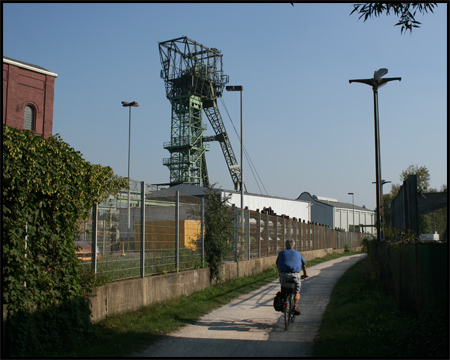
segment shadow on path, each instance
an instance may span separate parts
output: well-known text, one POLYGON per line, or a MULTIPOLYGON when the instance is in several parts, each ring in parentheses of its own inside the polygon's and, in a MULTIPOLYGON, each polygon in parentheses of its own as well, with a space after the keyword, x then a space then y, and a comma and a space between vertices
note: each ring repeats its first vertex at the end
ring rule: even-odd
POLYGON ((299 357, 312 356, 312 345, 318 330, 333 287, 342 274, 355 263, 363 258, 364 254, 360 254, 336 259, 307 268, 309 277, 302 282, 301 297, 299 305, 302 314, 296 317, 294 322, 287 332, 284 328, 283 314, 274 310, 272 305, 274 297, 279 288, 278 279, 258 289, 239 297, 206 315, 193 324, 184 327, 138 353, 131 355, 137 357, 299 357))

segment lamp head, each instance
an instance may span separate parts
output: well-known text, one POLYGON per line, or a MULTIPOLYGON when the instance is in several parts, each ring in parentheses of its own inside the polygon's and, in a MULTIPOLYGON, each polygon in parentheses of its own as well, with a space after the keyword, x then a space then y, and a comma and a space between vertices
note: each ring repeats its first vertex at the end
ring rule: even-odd
POLYGON ((387 74, 388 73, 388 69, 384 68, 380 68, 380 69, 374 72, 374 78, 378 80, 383 76, 387 74))
POLYGON ((129 107, 134 106, 132 107, 136 107, 140 106, 138 104, 138 102, 134 101, 130 103, 125 101, 122 101, 122 106, 125 107, 129 107))
POLYGON ((226 90, 229 91, 243 91, 243 86, 239 85, 235 86, 226 86, 226 90))

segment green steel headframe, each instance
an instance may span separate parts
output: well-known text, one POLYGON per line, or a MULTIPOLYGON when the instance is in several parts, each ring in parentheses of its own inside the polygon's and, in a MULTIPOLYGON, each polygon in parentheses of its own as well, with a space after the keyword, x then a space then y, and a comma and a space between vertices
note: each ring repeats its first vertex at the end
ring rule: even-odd
POLYGON ((216 49, 206 47, 184 36, 179 38, 159 43, 159 51, 162 68, 161 77, 165 81, 166 96, 172 104, 171 141, 164 144, 164 148, 170 151, 171 157, 163 160, 163 164, 169 167, 170 173, 170 184, 174 185, 182 183, 187 183, 200 186, 209 186, 205 154, 209 146, 203 142, 215 140, 219 141, 235 187, 240 183, 240 174, 231 170, 237 162, 217 106, 216 99, 222 96, 223 88, 229 82, 229 77, 223 74, 222 54, 216 49), (202 110, 204 110, 215 132, 215 136, 203 137, 206 127, 202 122, 202 110))

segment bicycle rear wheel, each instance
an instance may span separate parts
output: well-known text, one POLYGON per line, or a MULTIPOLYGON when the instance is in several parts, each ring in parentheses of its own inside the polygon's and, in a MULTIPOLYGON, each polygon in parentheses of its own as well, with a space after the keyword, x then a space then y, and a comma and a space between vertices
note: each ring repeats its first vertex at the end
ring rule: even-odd
POLYGON ((289 325, 290 321, 291 309, 291 303, 292 305, 291 298, 292 297, 290 294, 286 296, 284 303, 284 314, 285 330, 288 330, 289 325))
POLYGON ((292 293, 289 298, 290 302, 290 321, 293 322, 294 322, 295 315, 294 312, 294 306, 295 308, 294 300, 294 296, 292 293))

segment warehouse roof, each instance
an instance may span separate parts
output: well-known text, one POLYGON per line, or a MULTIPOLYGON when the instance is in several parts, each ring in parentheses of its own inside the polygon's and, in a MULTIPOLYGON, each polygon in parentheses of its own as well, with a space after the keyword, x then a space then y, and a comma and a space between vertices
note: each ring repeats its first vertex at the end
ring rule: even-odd
POLYGON ((336 199, 328 198, 311 194, 307 192, 303 192, 297 199, 298 200, 306 200, 304 199, 300 199, 304 194, 309 196, 312 200, 320 203, 323 204, 338 208, 352 209, 366 211, 372 211, 372 210, 349 203, 340 202, 336 199))

